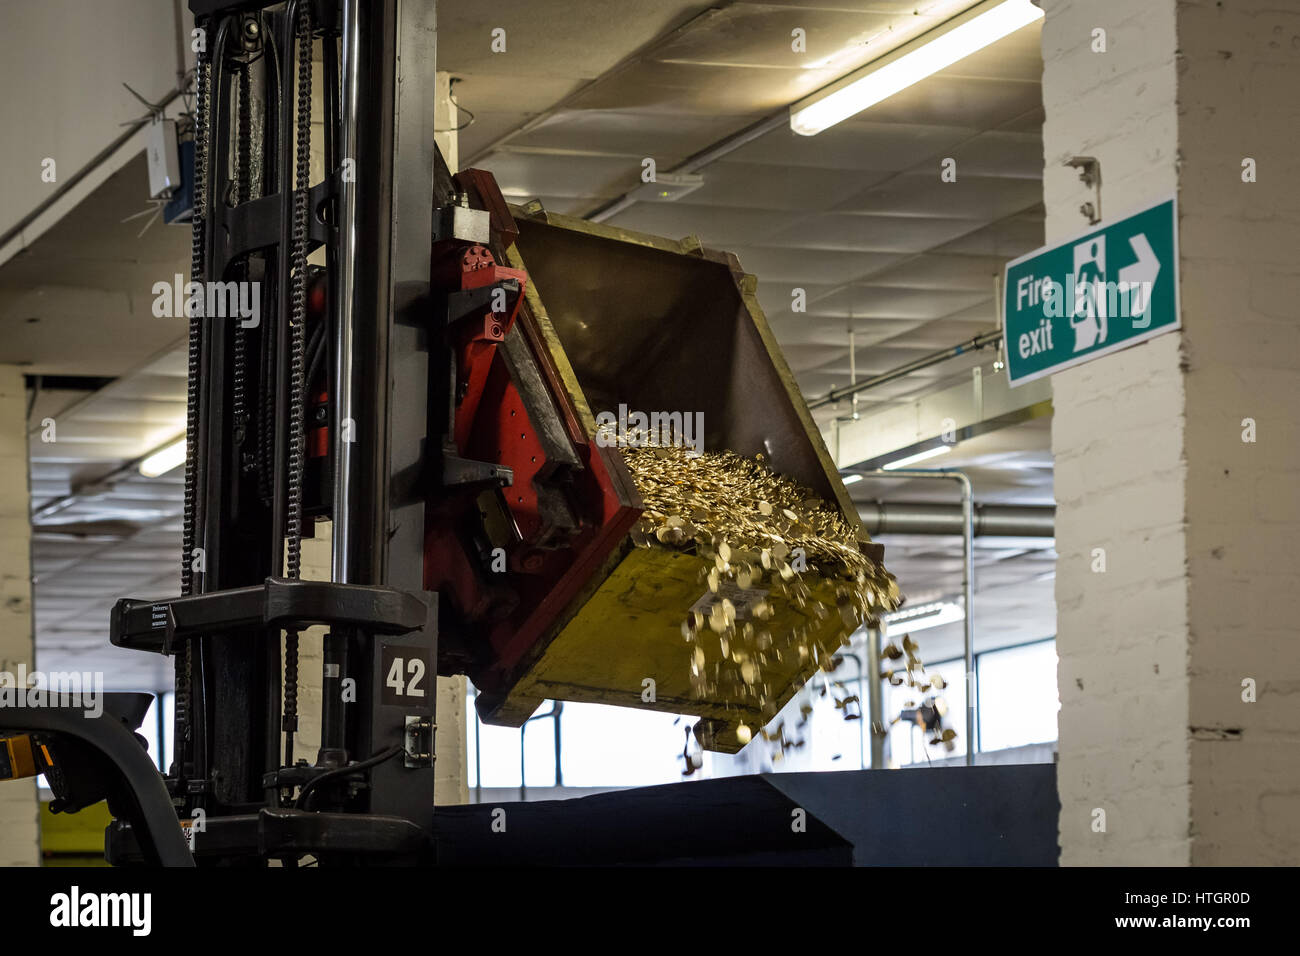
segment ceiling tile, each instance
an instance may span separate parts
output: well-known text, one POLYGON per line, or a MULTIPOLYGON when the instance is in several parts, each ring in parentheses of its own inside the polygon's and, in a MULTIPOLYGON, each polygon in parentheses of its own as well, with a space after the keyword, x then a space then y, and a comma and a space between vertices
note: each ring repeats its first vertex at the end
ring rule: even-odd
POLYGON ((911 217, 874 216, 834 213, 797 220, 785 228, 775 231, 765 244, 791 243, 810 248, 888 252, 922 252, 971 232, 976 225, 969 220, 911 217))
MULTIPOLYGON (((959 158, 956 181, 946 182, 941 179, 939 165, 930 171, 897 175, 886 181, 866 188, 837 205, 835 211, 868 213, 874 215, 914 216, 973 219, 985 222, 1021 212, 1042 201, 1042 185, 1036 180, 974 175, 959 158)), ((956 155, 963 156, 965 150, 959 149, 956 155)))

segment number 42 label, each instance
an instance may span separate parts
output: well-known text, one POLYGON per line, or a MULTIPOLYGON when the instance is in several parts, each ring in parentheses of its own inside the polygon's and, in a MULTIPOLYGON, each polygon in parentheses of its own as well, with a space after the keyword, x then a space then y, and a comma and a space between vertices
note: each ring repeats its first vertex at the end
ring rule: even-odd
POLYGON ((404 706, 427 704, 430 699, 431 669, 426 658, 427 649, 417 646, 383 645, 381 652, 381 672, 383 677, 382 700, 384 704, 404 706))

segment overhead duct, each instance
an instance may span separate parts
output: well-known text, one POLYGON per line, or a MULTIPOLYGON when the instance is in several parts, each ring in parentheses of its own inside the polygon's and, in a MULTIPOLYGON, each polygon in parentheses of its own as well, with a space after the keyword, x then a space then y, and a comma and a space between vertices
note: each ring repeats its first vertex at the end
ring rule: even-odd
MULTIPOLYGON (((963 526, 962 508, 959 504, 872 501, 858 503, 858 514, 865 530, 873 537, 883 534, 961 535, 963 526)), ((1013 506, 976 504, 974 515, 974 536, 1031 537, 1054 538, 1055 506, 1013 506)))

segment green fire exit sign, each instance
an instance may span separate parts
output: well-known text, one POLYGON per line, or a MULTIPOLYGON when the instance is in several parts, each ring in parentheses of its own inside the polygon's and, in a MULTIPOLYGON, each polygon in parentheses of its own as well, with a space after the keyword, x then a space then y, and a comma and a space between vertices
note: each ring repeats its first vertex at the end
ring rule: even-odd
POLYGON ((1176 200, 1171 197, 1114 222, 1099 224, 1071 239, 1036 250, 1007 264, 1005 272, 1003 311, 1004 345, 1010 384, 1015 386, 1126 347, 1179 327, 1176 200))

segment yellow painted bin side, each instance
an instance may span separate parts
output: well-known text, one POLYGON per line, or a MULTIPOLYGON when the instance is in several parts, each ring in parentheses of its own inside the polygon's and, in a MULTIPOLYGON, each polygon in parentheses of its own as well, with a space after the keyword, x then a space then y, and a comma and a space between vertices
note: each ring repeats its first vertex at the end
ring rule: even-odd
POLYGON ((104 833, 113 819, 104 800, 76 813, 51 813, 48 802, 41 801, 41 846, 46 866, 107 866, 104 856, 104 833))
MULTIPOLYGON (((708 717, 715 731, 711 749, 733 752, 742 747, 735 735, 736 725, 744 722, 755 734, 817 671, 816 661, 793 650, 764 666, 763 677, 767 684, 767 706, 761 709, 753 696, 722 688, 706 702, 693 696, 689 682, 690 647, 681 631, 685 610, 710 593, 700 578, 702 570, 713 565, 694 555, 662 549, 625 546, 622 560, 555 638, 516 688, 520 693, 541 698, 605 703, 708 717), (646 678, 653 680, 653 700, 648 700, 646 678)), ((809 629, 810 642, 821 648, 823 662, 835 651, 848 629, 838 614, 819 619, 772 593, 765 598, 775 609, 771 620, 754 625, 779 635, 796 627, 809 629)), ((834 585, 827 584, 818 596, 834 607, 834 585)), ((717 635, 702 629, 698 641, 718 641, 717 635)))

